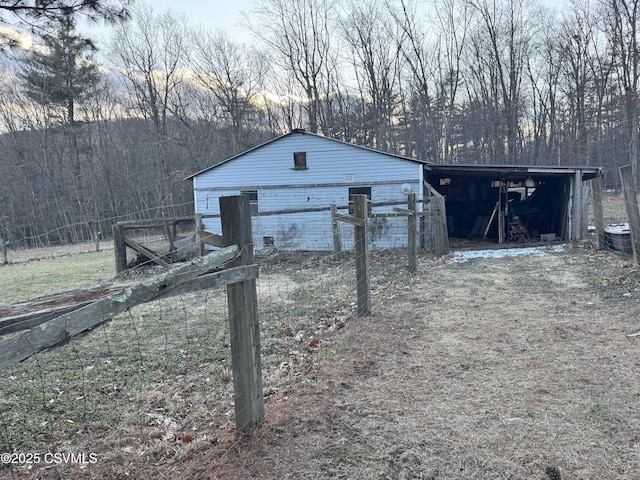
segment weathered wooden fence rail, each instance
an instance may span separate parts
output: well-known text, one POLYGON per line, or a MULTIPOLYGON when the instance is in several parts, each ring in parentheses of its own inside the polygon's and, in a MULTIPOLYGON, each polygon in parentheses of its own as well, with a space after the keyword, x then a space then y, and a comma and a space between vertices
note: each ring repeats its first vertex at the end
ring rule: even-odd
POLYGON ((113 225, 114 251, 116 274, 126 270, 128 265, 127 252, 128 247, 149 259, 151 261, 167 268, 171 266, 168 258, 146 247, 135 240, 128 235, 131 230, 144 229, 156 229, 163 232, 168 243, 167 253, 171 255, 181 248, 178 245, 178 237, 177 230, 179 225, 188 225, 192 230, 196 230, 195 219, 191 216, 186 217, 179 217, 159 219, 127 221, 119 222, 113 225))
MULTIPOLYGON (((416 247, 424 248, 439 256, 446 255, 449 251, 449 246, 446 216, 445 198, 433 189, 431 195, 425 199, 416 199, 416 205, 413 209, 409 208, 405 210, 394 208, 395 212, 377 213, 371 214, 368 218, 381 217, 392 217, 411 216, 410 211, 415 212, 416 221, 415 226, 417 235, 418 228, 417 219, 421 219, 420 228, 420 243, 416 247), (417 204, 425 204, 423 211, 418 211, 417 204)), ((253 212, 252 216, 256 217, 319 212, 331 212, 331 224, 333 243, 333 249, 336 256, 342 256, 342 244, 339 226, 339 221, 350 222, 341 217, 351 217, 338 212, 352 209, 353 205, 342 205, 332 204, 328 206, 286 209, 260 212, 253 212)), ((203 231, 202 220, 208 218, 220 218, 220 215, 213 214, 199 215, 197 222, 200 226, 198 230, 202 232, 202 244, 216 246, 220 245, 219 235, 203 231)), ((396 201, 368 202, 368 208, 407 205, 407 200, 394 200, 396 201)), ((409 217, 408 222, 412 221, 409 217)))
POLYGON ((205 257, 198 258, 182 266, 160 274, 117 293, 56 317, 26 331, 3 340, 0 352, 0 370, 24 360, 41 351, 62 343, 81 333, 94 328, 137 305, 153 300, 199 275, 238 256, 239 249, 237 245, 212 253, 205 257))
POLYGON ((197 257, 185 264, 168 270, 116 293, 49 319, 29 329, 10 336, 1 342, 0 357, 0 371, 27 359, 37 353, 65 342, 79 334, 90 330, 137 305, 162 298, 204 288, 226 285, 230 327, 230 341, 237 431, 245 431, 258 423, 264 416, 263 382, 260 355, 260 338, 257 303, 256 282, 258 268, 254 261, 249 200, 247 196, 220 197, 222 228, 225 246, 202 257, 197 257))

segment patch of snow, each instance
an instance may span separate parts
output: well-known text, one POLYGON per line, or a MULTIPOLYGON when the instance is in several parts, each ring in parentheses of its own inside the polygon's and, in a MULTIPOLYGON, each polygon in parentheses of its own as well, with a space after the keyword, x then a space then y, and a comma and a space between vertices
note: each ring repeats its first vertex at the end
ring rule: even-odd
POLYGON ((543 246, 535 247, 513 248, 475 250, 455 251, 450 261, 459 263, 478 258, 496 258, 513 257, 525 255, 545 255, 549 253, 562 252, 564 249, 564 245, 556 245, 552 246, 543 246))

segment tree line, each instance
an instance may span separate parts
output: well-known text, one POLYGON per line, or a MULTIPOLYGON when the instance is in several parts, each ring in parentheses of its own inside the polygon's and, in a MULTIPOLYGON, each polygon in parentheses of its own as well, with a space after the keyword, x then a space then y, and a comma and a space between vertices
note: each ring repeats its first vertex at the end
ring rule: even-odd
POLYGON ((367 0, 256 0, 243 25, 253 40, 243 44, 224 31, 192 26, 183 15, 172 11, 158 12, 138 1, 126 11, 97 1, 83 3, 105 7, 96 14, 112 19, 110 40, 100 48, 77 32, 77 12, 66 9, 46 18, 46 28, 34 31, 34 45, 19 47, 19 37, 8 39, 15 48, 5 49, 0 70, 0 236, 19 246, 85 241, 97 234, 109 235, 114 220, 182 215, 193 212, 191 185, 187 176, 292 129, 301 128, 359 145, 439 163, 478 164, 583 165, 604 166, 606 188, 619 187, 618 167, 631 163, 636 178, 640 175, 638 121, 638 0, 573 0, 561 8, 550 8, 535 0, 367 0))

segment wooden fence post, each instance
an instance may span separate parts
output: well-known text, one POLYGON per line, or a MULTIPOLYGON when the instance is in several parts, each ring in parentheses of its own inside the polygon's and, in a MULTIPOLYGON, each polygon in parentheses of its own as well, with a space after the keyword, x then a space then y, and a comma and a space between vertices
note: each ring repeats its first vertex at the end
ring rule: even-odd
POLYGON ((8 259, 7 248, 9 242, 5 242, 1 237, 0 240, 0 250, 2 254, 2 264, 5 265, 8 263, 8 259))
POLYGON ((591 180, 592 191, 594 220, 598 239, 598 248, 603 250, 606 246, 606 242, 604 228, 604 222, 602 200, 602 190, 600 177, 599 176, 591 180))
MULTIPOLYGON (((261 421, 264 416, 263 383, 260 353, 260 336, 257 303, 257 294, 255 278, 237 283, 227 285, 227 297, 229 313, 236 424, 237 431, 246 431, 261 421)), ((254 256, 249 196, 232 196, 219 198, 223 239, 226 245, 238 245, 242 253, 232 266, 249 265, 254 264, 254 256)))
POLYGON ((195 214, 195 239, 197 255, 201 257, 204 255, 204 244, 202 240, 203 238, 203 232, 204 228, 203 223, 203 218, 202 214, 195 214))
POLYGON ((573 220, 570 240, 578 241, 582 238, 583 223, 584 219, 583 212, 583 204, 582 171, 583 170, 577 169, 574 175, 573 186, 574 184, 573 193, 573 213, 572 220, 573 220))
POLYGON ((638 203, 637 191, 634 186, 634 178, 632 175, 632 169, 630 164, 619 168, 627 212, 629 219, 634 264, 638 267, 638 257, 640 254, 640 213, 638 203))
POLYGON ((331 204, 330 208, 331 210, 331 216, 333 237, 334 251, 335 255, 339 258, 341 257, 342 253, 340 230, 339 223, 336 217, 337 209, 336 204, 331 204))
POLYGON ((432 226, 434 249, 434 255, 439 256, 445 255, 449 253, 449 245, 446 214, 445 199, 443 196, 434 196, 431 200, 430 210, 432 226))
POLYGON ((112 226, 114 242, 114 246, 115 266, 116 274, 125 271, 127 267, 126 250, 126 246, 124 236, 124 226, 117 223, 112 226))
POLYGON ((95 247, 95 252, 100 252, 100 241, 99 222, 92 220, 88 220, 88 228, 91 239, 94 241, 95 247))
POLYGON ((412 211, 415 213, 407 216, 408 224, 408 272, 415 272, 417 269, 417 253, 416 236, 417 202, 415 193, 410 193, 408 196, 408 210, 412 211))
POLYGON ((357 296, 357 313, 358 317, 368 316, 371 312, 370 283, 368 248, 367 222, 368 214, 367 195, 353 195, 354 207, 354 216, 363 220, 361 225, 355 227, 355 240, 354 251, 356 266, 357 296))

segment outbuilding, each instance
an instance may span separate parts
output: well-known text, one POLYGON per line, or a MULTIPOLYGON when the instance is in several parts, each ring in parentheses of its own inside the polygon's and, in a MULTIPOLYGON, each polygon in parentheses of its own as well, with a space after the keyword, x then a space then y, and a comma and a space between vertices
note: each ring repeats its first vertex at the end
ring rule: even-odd
MULTIPOLYGON (((406 203, 409 193, 415 193, 420 207, 423 198, 424 168, 427 162, 377 151, 297 129, 188 177, 193 181, 195 213, 202 215, 205 231, 220 232, 219 201, 220 196, 244 194, 249 196, 255 249, 274 248, 284 250, 329 251, 333 249, 333 230, 330 206, 348 208, 352 195, 365 194, 372 205, 389 204, 375 207, 378 213, 393 211, 393 203, 406 203)), ((374 248, 385 248, 407 245, 406 220, 391 216, 370 219, 370 240, 374 248)), ((342 248, 349 249, 352 243, 351 226, 341 223, 342 248)))
MULTIPOLYGON (((409 193, 415 193, 419 210, 428 210, 431 196, 445 196, 447 234, 452 238, 477 239, 499 243, 541 240, 579 240, 586 229, 585 221, 591 180, 601 175, 601 167, 477 165, 436 165, 425 161, 387 153, 297 129, 187 177, 193 181, 195 213, 202 215, 204 230, 220 232, 219 201, 220 196, 244 194, 250 198, 255 249, 330 251, 334 247, 334 233, 330 205, 347 209, 354 194, 366 194, 378 215, 369 220, 370 241, 373 248, 401 247, 407 244, 406 220, 398 217, 379 215, 393 212, 393 206, 406 202, 409 193)), ((350 225, 340 223, 343 248, 350 249, 350 225)), ((428 244, 428 219, 422 221, 419 231, 421 245, 428 244)))

